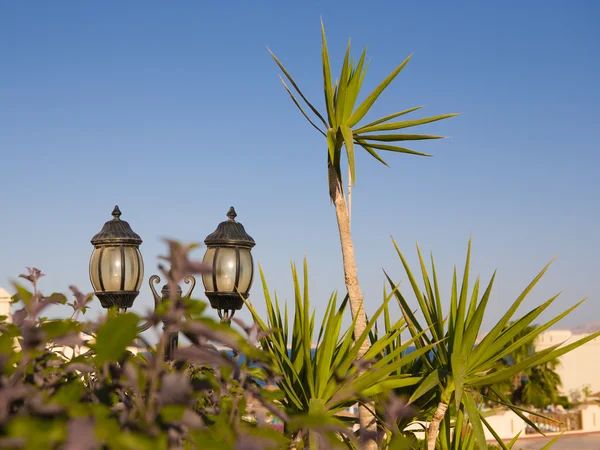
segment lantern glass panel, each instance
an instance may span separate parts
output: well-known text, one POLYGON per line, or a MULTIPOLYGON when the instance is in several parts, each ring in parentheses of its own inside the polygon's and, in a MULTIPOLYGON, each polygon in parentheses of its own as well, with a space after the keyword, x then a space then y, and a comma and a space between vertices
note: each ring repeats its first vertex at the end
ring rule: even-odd
POLYGON ((101 274, 103 286, 105 291, 121 291, 121 267, 122 263, 121 258, 121 246, 118 247, 106 247, 102 253, 101 264, 101 274))
MULTIPOLYGON (((215 291, 212 272, 208 273, 202 275, 203 283, 206 291, 211 292, 215 291)), ((216 249, 214 248, 209 248, 206 252, 203 261, 205 264, 209 265, 214 268, 214 257, 216 249)))
POLYGON ((125 276, 124 291, 138 291, 141 285, 143 277, 143 264, 139 250, 134 247, 124 247, 125 276))
POLYGON ((98 265, 99 267, 99 257, 102 250, 101 248, 95 248, 92 254, 89 267, 90 271, 90 278, 94 291, 100 291, 101 289, 99 274, 98 265))
POLYGON ((240 270, 238 288, 241 293, 247 293, 252 285, 253 275, 253 260, 249 249, 245 248, 239 248, 240 260, 240 270))
POLYGON ((236 253, 236 249, 227 247, 223 248, 219 248, 214 265, 214 270, 216 270, 216 281, 217 279, 216 287, 219 292, 235 292, 235 285, 237 262, 236 253))

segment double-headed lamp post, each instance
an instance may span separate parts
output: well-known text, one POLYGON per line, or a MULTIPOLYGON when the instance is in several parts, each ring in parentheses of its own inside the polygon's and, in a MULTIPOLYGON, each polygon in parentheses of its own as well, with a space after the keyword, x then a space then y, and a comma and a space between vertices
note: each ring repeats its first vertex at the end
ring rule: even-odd
MULTIPOLYGON (((91 242, 94 247, 89 266, 90 278, 95 294, 104 308, 117 308, 120 312, 132 307, 143 281, 144 271, 143 259, 139 250, 142 240, 139 235, 135 233, 127 222, 120 219, 121 211, 116 205, 112 213, 113 219, 105 223, 101 231, 92 238, 91 242)), ((254 266, 251 250, 255 245, 254 239, 247 234, 241 223, 235 221, 237 214, 232 206, 227 214, 228 220, 220 223, 215 231, 205 238, 207 248, 203 261, 212 267, 212 272, 202 276, 206 296, 209 300, 212 308, 216 309, 222 321, 229 322, 236 311, 243 307, 244 299, 248 297, 253 279, 254 266)), ((159 295, 153 284, 160 283, 160 277, 153 275, 149 280, 156 307, 170 295, 168 285, 164 285, 159 295)), ((167 359, 171 359, 173 350, 177 345, 177 335, 170 339, 166 354, 167 359)), ((194 277, 187 277, 184 281, 191 284, 184 297, 190 297, 196 282, 194 277)), ((140 332, 147 330, 152 324, 146 323, 139 327, 140 332)), ((183 291, 178 287, 176 295, 181 296, 183 291)))

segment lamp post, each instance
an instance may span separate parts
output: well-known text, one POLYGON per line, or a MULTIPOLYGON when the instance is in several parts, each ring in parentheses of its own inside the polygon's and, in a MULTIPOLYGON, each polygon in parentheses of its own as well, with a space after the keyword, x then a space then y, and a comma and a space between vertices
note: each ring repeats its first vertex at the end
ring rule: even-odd
MULTIPOLYGON (((102 229, 90 240, 94 247, 89 264, 90 280, 95 294, 104 308, 118 308, 122 313, 132 306, 143 281, 144 269, 143 259, 139 250, 142 240, 139 235, 135 233, 127 222, 120 219, 122 213, 117 205, 112 212, 113 219, 105 223, 102 229)), ((216 309, 222 321, 229 322, 236 311, 242 308, 244 300, 248 295, 253 279, 253 261, 250 250, 255 244, 254 240, 246 233, 243 226, 235 221, 236 213, 232 206, 227 214, 228 220, 219 224, 216 230, 204 240, 208 248, 204 256, 204 262, 212 267, 212 273, 202 275, 206 293, 212 308, 216 309)), ((161 281, 159 276, 153 274, 148 280, 154 298, 155 308, 162 302, 169 298, 169 287, 166 283, 159 294, 153 286, 161 281)), ((175 299, 189 298, 196 284, 194 276, 188 276, 183 281, 190 286, 184 297, 180 286, 176 286, 175 299)), ((173 333, 169 337, 164 359, 171 360, 178 343, 178 333, 173 333)), ((147 322, 137 328, 141 333, 150 328, 153 323, 147 322)))

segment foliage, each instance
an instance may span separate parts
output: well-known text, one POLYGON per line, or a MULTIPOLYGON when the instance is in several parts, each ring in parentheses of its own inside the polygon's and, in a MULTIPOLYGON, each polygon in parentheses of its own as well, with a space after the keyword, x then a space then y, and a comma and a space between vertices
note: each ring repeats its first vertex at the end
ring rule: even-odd
POLYGON ((389 145, 409 141, 415 141, 441 138, 442 136, 423 134, 382 133, 410 128, 452 117, 458 114, 447 114, 418 119, 399 121, 391 121, 422 108, 414 107, 388 115, 363 125, 358 125, 370 111, 377 99, 408 63, 412 54, 401 63, 357 106, 356 105, 369 64, 366 60, 366 48, 356 63, 350 55, 350 40, 347 47, 339 77, 334 81, 332 77, 327 43, 323 23, 321 23, 323 81, 325 101, 325 113, 321 113, 306 97, 288 71, 274 54, 270 52, 273 58, 291 85, 291 90, 282 77, 281 80, 291 99, 311 125, 326 138, 328 150, 328 164, 335 168, 336 175, 341 180, 341 163, 342 147, 345 147, 352 182, 356 179, 354 146, 361 147, 381 163, 388 165, 376 151, 380 150, 424 156, 430 155, 397 145, 389 145), (302 106, 296 95, 309 107, 312 119, 302 106))
MULTIPOLYGON (((392 364, 413 341, 409 340, 386 358, 379 358, 379 349, 397 338, 405 327, 402 319, 362 359, 356 356, 361 343, 353 340, 351 327, 341 331, 341 322, 346 310, 347 297, 338 308, 335 295, 331 297, 325 319, 320 328, 316 352, 311 351, 314 334, 314 311, 309 318, 308 275, 305 266, 303 295, 295 268, 293 274, 296 296, 292 329, 288 330, 287 310, 281 315, 278 301, 271 302, 264 277, 263 282, 269 309, 267 326, 249 305, 257 321, 251 328, 234 318, 242 331, 215 321, 204 314, 206 303, 186 298, 163 302, 147 319, 155 327, 166 324, 156 346, 137 333, 140 316, 110 310, 96 322, 77 320, 93 298, 71 287, 76 301, 69 303, 64 295, 56 294, 47 297, 37 290, 37 281, 43 274, 35 268, 26 277, 33 286, 32 292, 16 282, 14 300, 24 306, 12 315, 12 322, 3 322, 0 327, 0 446, 15 448, 114 448, 119 449, 158 448, 260 449, 308 446, 315 448, 361 447, 346 418, 337 416, 346 407, 378 397, 380 414, 394 424, 399 416, 413 414, 384 395, 391 389, 415 383, 421 379, 417 376, 394 376, 392 364), (168 336, 176 332, 182 333, 191 343, 176 350, 174 363, 164 361, 168 336), (67 303, 73 310, 72 318, 51 320, 41 317, 48 307, 67 303), (275 418, 285 426, 283 434, 268 423, 275 418), (290 337, 293 344, 288 354, 287 345, 290 337), (217 347, 227 347, 231 352, 220 351, 217 347), (276 384, 281 391, 270 390, 276 384)), ((177 261, 178 271, 159 266, 171 287, 187 276, 194 263, 187 260, 187 248, 171 243, 169 262, 177 261)), ((402 366, 421 356, 426 350, 403 360, 402 366)), ((367 339, 370 327, 361 339, 367 339)))
MULTIPOLYGON (((461 287, 455 269, 452 283, 449 317, 443 310, 435 264, 432 256, 431 261, 432 278, 430 277, 418 246, 417 250, 425 290, 421 290, 404 256, 394 242, 395 246, 420 308, 424 321, 418 319, 396 283, 388 276, 388 282, 394 291, 409 330, 419 350, 434 345, 434 349, 424 361, 424 366, 427 372, 426 377, 409 398, 409 404, 434 393, 439 404, 438 408, 444 414, 447 407, 453 415, 463 410, 468 414, 478 445, 486 449, 483 429, 486 423, 478 408, 478 388, 509 379, 524 370, 541 365, 597 337, 600 333, 594 333, 568 345, 557 344, 527 357, 517 364, 491 372, 498 363, 515 349, 534 341, 538 335, 556 323, 578 306, 580 302, 520 338, 514 339, 555 301, 558 294, 513 322, 513 316, 526 297, 548 269, 549 264, 539 273, 481 341, 477 342, 484 315, 492 290, 495 274, 479 299, 479 277, 474 284, 469 295, 469 280, 471 241, 469 243, 461 287)), ((501 393, 494 391, 501 403, 509 408, 536 429, 535 425, 501 393)))
MULTIPOLYGON (((4 447, 34 449, 38 448, 95 449, 183 448, 234 449, 243 441, 246 449, 281 448, 290 440, 267 424, 266 413, 286 419, 285 411, 273 403, 273 395, 260 385, 271 381, 273 376, 267 354, 256 349, 256 328, 248 327, 241 333, 204 315, 205 303, 195 300, 183 299, 163 303, 158 311, 147 318, 155 326, 166 322, 166 331, 155 346, 136 333, 140 317, 132 313, 119 314, 111 310, 97 322, 80 322, 75 318, 86 309, 92 296, 83 294, 74 288, 73 318, 49 321, 41 316, 49 306, 68 303, 65 296, 56 293, 47 297, 37 290, 37 280, 44 274, 32 268, 26 277, 33 285, 32 292, 15 282, 15 300, 24 306, 13 314, 12 323, 2 322, 0 338, 0 445, 4 447), (175 364, 163 361, 167 336, 170 332, 182 332, 192 344, 178 349, 175 364), (218 350, 215 345, 227 346, 235 356, 218 350)), ((176 283, 181 279, 169 278, 169 284, 176 283)))
MULTIPOLYGON (((45 296, 36 289, 41 272, 34 268, 24 277, 32 283, 32 291, 15 282, 16 298, 23 306, 12 315, 13 322, 0 324, 0 446, 15 448, 224 448, 360 448, 361 444, 350 428, 356 419, 341 413, 352 404, 374 405, 379 428, 387 433, 379 448, 398 449, 420 449, 425 444, 405 430, 408 424, 431 417, 439 401, 451 406, 439 422, 438 450, 487 448, 483 434, 484 427, 494 434, 478 404, 477 389, 549 361, 594 337, 590 336, 567 346, 557 346, 522 358, 519 363, 498 369, 497 362, 533 339, 573 309, 576 305, 540 327, 527 328, 556 297, 515 321, 510 321, 517 307, 545 272, 545 267, 479 344, 475 343, 492 288, 492 280, 479 300, 477 280, 467 302, 470 245, 460 292, 455 272, 448 319, 444 320, 434 262, 430 280, 419 252, 426 292, 421 292, 402 254, 398 251, 426 321, 422 326, 395 282, 388 278, 391 289, 357 341, 352 334, 356 318, 348 327, 341 326, 347 310, 348 296, 338 306, 336 294, 331 294, 317 334, 315 311, 311 311, 306 260, 302 281, 293 265, 294 303, 292 320, 275 295, 273 300, 261 269, 261 275, 267 308, 266 321, 248 304, 256 323, 250 327, 237 320, 241 331, 207 317, 203 301, 184 299, 165 302, 147 318, 154 326, 167 325, 155 346, 137 333, 138 315, 110 310, 96 322, 76 320, 85 312, 92 297, 72 288, 75 300, 69 303, 63 294, 45 296), (163 361, 168 335, 180 331, 191 343, 177 350, 174 364, 163 361), (51 320, 42 317, 48 306, 67 304, 73 311, 71 318, 51 320), (403 317, 393 321, 388 301, 395 296, 403 317), (272 417, 285 425, 282 433, 268 424, 272 417), (368 338, 372 347, 360 358, 359 348, 368 338), (218 350, 216 345, 233 350, 229 353, 218 350), (409 339, 401 339, 404 330, 409 330, 409 339)), ((185 261, 185 247, 172 245, 169 260, 185 261)), ((190 273, 162 270, 171 286, 190 273)), ((533 424, 499 391, 499 401, 533 424)), ((498 438, 500 448, 512 448, 498 438)))
POLYGON ((340 413, 357 402, 364 403, 376 396, 404 386, 414 385, 421 380, 420 376, 399 372, 432 348, 428 347, 405 356, 406 349, 414 343, 415 339, 410 339, 401 345, 393 346, 405 327, 403 318, 389 325, 386 334, 373 342, 366 354, 359 356, 361 345, 368 337, 374 324, 383 311, 387 311, 388 297, 373 317, 358 340, 352 339, 356 318, 348 328, 342 330, 342 320, 347 312, 348 296, 338 306, 336 293, 330 296, 318 333, 315 337, 314 311, 311 312, 307 264, 305 259, 302 291, 296 267, 292 265, 292 274, 294 289, 294 311, 291 329, 289 325, 287 303, 282 312, 277 295, 272 301, 262 269, 261 276, 267 309, 266 323, 251 304, 247 303, 254 319, 264 332, 260 340, 261 347, 271 356, 271 360, 281 375, 277 382, 282 395, 281 402, 290 417, 318 417, 323 427, 336 427, 342 431, 340 437, 352 442, 353 436, 345 431, 348 427, 340 413), (381 355, 381 349, 395 347, 381 355))
MULTIPOLYGON (((393 340, 387 340, 385 346, 376 346, 381 349, 378 358, 386 359, 392 356, 390 363, 393 367, 390 376, 399 378, 411 376, 420 376, 420 382, 397 387, 392 391, 397 398, 402 399, 405 406, 407 401, 421 384, 427 372, 426 361, 430 354, 427 348, 410 352, 411 356, 424 350, 420 357, 407 360, 408 348, 415 346, 415 338, 411 337, 406 341, 401 334, 396 334, 393 340), (397 349, 402 349, 401 354, 397 354, 397 349)), ((424 395, 415 400, 410 407, 411 414, 405 414, 397 415, 396 421, 392 423, 380 415, 380 420, 385 423, 386 428, 393 431, 395 435, 402 435, 410 439, 415 438, 413 431, 405 431, 415 419, 424 420, 431 416, 436 406, 436 397, 433 391, 428 395, 424 395)), ((383 336, 388 336, 394 331, 394 326, 388 300, 390 296, 394 296, 395 290, 388 294, 384 284, 383 325, 383 336)), ((375 322, 369 334, 372 346, 381 341, 379 327, 375 317, 371 317, 369 322, 375 322)))
MULTIPOLYGON (((538 365, 527 367, 515 374, 512 379, 506 379, 491 386, 484 386, 480 389, 486 399, 490 399, 491 403, 498 399, 493 392, 499 392, 510 398, 514 404, 531 406, 541 409, 559 402, 559 389, 562 383, 556 369, 560 362, 555 358, 538 365)), ((527 358, 535 354, 534 341, 529 341, 521 346, 514 347, 515 343, 535 330, 538 325, 529 325, 523 329, 506 344, 507 348, 511 347, 513 349, 508 355, 498 362, 496 366, 491 369, 490 373, 521 363, 527 358)), ((506 327, 513 326, 510 322, 506 327)))
POLYGON ((587 402, 593 395, 593 392, 590 384, 587 384, 582 386, 582 387, 578 389, 574 389, 570 390, 568 399, 566 396, 564 399, 567 403, 571 403, 576 405, 587 402))
POLYGON ((542 409, 557 403, 558 397, 558 390, 561 384, 560 376, 556 372, 550 362, 535 366, 530 368, 526 376, 526 380, 521 389, 520 403, 530 405, 536 408, 542 409))

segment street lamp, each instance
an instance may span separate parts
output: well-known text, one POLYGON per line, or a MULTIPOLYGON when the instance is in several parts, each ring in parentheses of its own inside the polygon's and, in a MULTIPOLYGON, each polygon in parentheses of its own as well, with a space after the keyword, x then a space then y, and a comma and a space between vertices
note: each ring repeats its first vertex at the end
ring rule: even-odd
POLYGON ((202 282, 211 307, 216 309, 222 321, 229 322, 237 310, 241 309, 244 305, 244 299, 248 297, 254 276, 254 262, 250 251, 256 244, 250 235, 246 231, 241 223, 235 221, 237 215, 232 205, 227 214, 227 220, 220 223, 216 230, 207 236, 204 242, 207 247, 203 262, 213 268, 212 273, 202 274, 202 282))
POLYGON ((235 220, 237 214, 232 206, 227 213, 228 220, 220 223, 215 231, 206 237, 205 242, 207 250, 202 261, 213 268, 212 272, 201 275, 206 295, 210 302, 212 308, 217 310, 220 318, 225 322, 230 321, 236 311, 243 307, 244 299, 248 297, 253 280, 254 265, 251 250, 255 245, 254 239, 247 234, 242 224, 235 220))
MULTIPOLYGON (((139 235, 135 233, 127 222, 120 219, 122 214, 118 206, 115 206, 112 213, 113 219, 105 223, 101 231, 94 236, 91 241, 94 247, 89 266, 91 283, 95 293, 104 308, 116 307, 122 311, 132 306, 143 281, 144 267, 142 256, 139 250, 142 240, 139 235)), ((169 297, 169 288, 166 283, 159 294, 153 285, 160 283, 160 276, 154 275, 149 278, 149 284, 153 294, 156 307, 169 297)), ((190 276, 183 279, 186 284, 192 283, 185 297, 190 296, 196 282, 194 277, 190 276)), ((182 289, 178 285, 174 294, 177 299, 182 297, 182 289)), ((140 327, 142 332, 150 326, 145 325, 140 327)))
POLYGON ((139 248, 143 240, 133 231, 128 223, 120 219, 121 212, 116 205, 112 213, 113 219, 105 223, 101 231, 94 236, 91 241, 94 247, 90 262, 90 279, 96 295, 104 308, 117 307, 121 309, 130 308, 138 295, 143 279, 144 270, 143 261, 139 248))
MULTIPOLYGON (((127 222, 120 219, 121 211, 116 205, 112 213, 113 219, 105 223, 101 231, 90 240, 94 247, 89 264, 90 278, 95 294, 104 308, 116 307, 120 311, 124 311, 132 306, 143 281, 144 267, 142 256, 139 250, 142 240, 131 228, 127 222)), ((253 280, 253 261, 250 250, 256 243, 245 231, 243 226, 235 221, 236 213, 232 206, 227 214, 228 220, 219 224, 216 230, 204 240, 208 248, 203 260, 213 268, 212 273, 203 274, 203 283, 212 308, 217 309, 220 318, 225 322, 230 321, 235 311, 243 307, 243 299, 247 297, 253 280)), ((181 287, 176 286, 176 293, 171 293, 168 284, 164 285, 159 294, 153 285, 160 283, 160 276, 152 275, 148 281, 154 298, 155 308, 171 296, 173 300, 190 297, 196 283, 194 276, 185 277, 184 282, 191 285, 184 296, 181 287)), ((172 333, 169 337, 164 359, 170 360, 178 343, 177 333, 172 333)), ((149 321, 138 327, 139 333, 151 328, 153 324, 149 321)))

